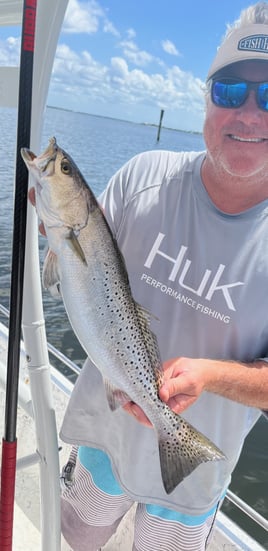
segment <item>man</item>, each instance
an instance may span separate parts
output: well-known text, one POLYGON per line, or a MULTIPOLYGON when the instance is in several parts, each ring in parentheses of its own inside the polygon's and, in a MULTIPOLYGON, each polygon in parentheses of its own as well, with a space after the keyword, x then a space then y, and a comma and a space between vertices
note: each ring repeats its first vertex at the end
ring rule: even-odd
POLYGON ((204 137, 207 149, 205 153, 146 152, 132 159, 112 178, 101 200, 108 221, 125 259, 134 298, 153 314, 151 326, 158 339, 165 372, 165 381, 159 393, 161 399, 214 442, 226 455, 227 460, 202 464, 167 496, 162 484, 156 439, 149 421, 137 405, 130 403, 123 409, 113 413, 109 410, 101 377, 96 367, 87 362, 75 386, 61 431, 61 439, 79 446, 74 485, 64 490, 62 502, 63 534, 74 551, 95 551, 108 540, 133 502, 137 502, 133 551, 204 550, 208 544, 216 513, 230 482, 231 474, 238 460, 245 437, 258 419, 262 409, 268 409, 268 365, 266 361, 268 342, 267 303, 268 257, 268 3, 259 3, 242 12, 240 19, 228 33, 208 72, 204 137))

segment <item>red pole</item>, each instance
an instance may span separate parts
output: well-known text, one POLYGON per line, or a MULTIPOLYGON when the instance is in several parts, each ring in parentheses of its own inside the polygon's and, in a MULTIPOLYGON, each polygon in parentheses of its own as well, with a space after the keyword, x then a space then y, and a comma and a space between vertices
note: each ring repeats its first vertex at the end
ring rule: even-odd
POLYGON ((9 442, 2 439, 2 454, 1 477, 1 498, 0 521, 0 549, 8 551, 13 549, 12 548, 13 518, 14 510, 15 481, 16 465, 16 441, 12 442, 9 442))
POLYGON ((21 328, 23 293, 26 229, 28 180, 28 172, 20 153, 21 147, 30 147, 33 64, 36 15, 37 0, 24 0, 23 10, 20 67, 17 136, 17 145, 14 206, 12 259, 10 305, 9 339, 8 346, 6 396, 5 411, 5 432, 2 442, 0 517, 0 551, 12 551, 12 541, 15 491, 17 442, 16 435, 19 371, 21 328))

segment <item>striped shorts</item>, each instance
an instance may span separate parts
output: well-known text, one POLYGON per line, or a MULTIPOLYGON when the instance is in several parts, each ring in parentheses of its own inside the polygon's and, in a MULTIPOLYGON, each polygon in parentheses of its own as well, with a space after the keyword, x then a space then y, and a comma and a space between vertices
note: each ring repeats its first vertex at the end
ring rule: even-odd
POLYGON ((207 548, 210 538, 218 507, 213 508, 208 514, 199 516, 190 516, 159 506, 141 503, 135 504, 121 489, 113 474, 110 461, 107 455, 100 450, 86 447, 79 447, 76 461, 74 483, 62 491, 62 532, 65 539, 74 551, 96 551, 104 546, 115 532, 123 517, 128 513, 130 520, 121 531, 120 536, 116 535, 114 545, 108 544, 107 549, 114 551, 121 549, 125 551, 203 551, 207 548), (132 507, 132 513, 128 512, 132 507))

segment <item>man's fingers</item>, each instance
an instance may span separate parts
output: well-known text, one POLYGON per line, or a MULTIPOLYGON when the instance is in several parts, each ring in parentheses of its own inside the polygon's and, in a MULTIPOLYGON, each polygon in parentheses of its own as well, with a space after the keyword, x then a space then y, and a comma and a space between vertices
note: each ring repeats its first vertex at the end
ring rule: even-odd
MULTIPOLYGON (((34 187, 33 187, 29 189, 28 194, 28 198, 31 203, 34 207, 36 206, 35 189, 34 187)), ((39 230, 40 234, 46 237, 46 233, 45 228, 43 222, 40 222, 39 226, 39 230)))
POLYGON ((159 391, 159 395, 160 399, 164 401, 164 402, 168 402, 168 401, 170 397, 169 389, 167 384, 165 382, 162 387, 160 387, 159 391))
POLYGON ((28 193, 28 197, 32 205, 35 206, 36 203, 35 198, 35 188, 33 187, 31 188, 30 188, 28 193))
POLYGON ((39 231, 41 234, 42 235, 45 237, 46 237, 46 233, 45 228, 43 223, 42 221, 39 225, 39 231))
POLYGON ((139 406, 133 402, 128 402, 124 407, 123 409, 133 416, 142 424, 149 427, 152 427, 152 424, 139 406))
POLYGON ((182 390, 179 378, 173 378, 166 381, 165 381, 161 388, 159 390, 159 394, 160 398, 164 401, 168 401, 170 398, 179 394, 183 391, 182 390))

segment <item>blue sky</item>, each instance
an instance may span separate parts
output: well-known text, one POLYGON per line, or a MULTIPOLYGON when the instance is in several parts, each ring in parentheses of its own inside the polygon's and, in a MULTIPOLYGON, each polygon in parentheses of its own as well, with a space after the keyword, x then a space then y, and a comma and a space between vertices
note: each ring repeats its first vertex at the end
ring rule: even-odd
MULTIPOLYGON (((224 0, 220 2, 209 0, 196 1, 184 0, 70 0, 59 40, 48 98, 48 104, 74 110, 133 121, 158 124, 161 109, 165 110, 163 125, 168 127, 187 130, 202 131, 204 108, 202 85, 206 78, 207 71, 228 24, 238 18, 241 10, 251 5, 253 1, 239 0, 224 0)), ((19 62, 20 28, 2 28, 0 38, 0 65, 13 65, 19 62)))

